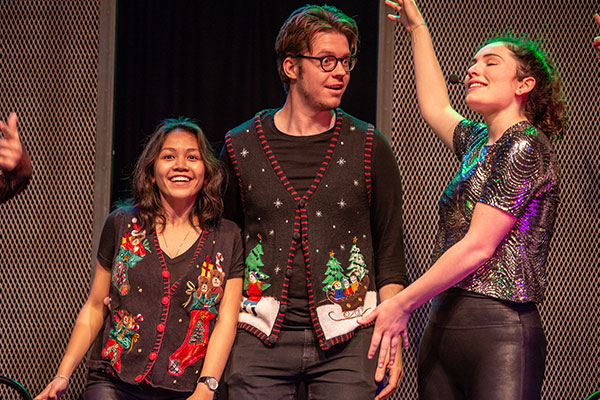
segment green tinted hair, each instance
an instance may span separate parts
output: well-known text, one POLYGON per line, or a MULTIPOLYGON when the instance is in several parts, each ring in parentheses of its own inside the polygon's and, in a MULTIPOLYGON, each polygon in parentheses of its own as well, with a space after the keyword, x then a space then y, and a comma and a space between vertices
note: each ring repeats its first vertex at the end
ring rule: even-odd
POLYGON ((502 43, 512 52, 517 61, 517 77, 520 81, 526 77, 533 77, 536 81, 534 89, 529 93, 525 106, 525 113, 529 121, 548 136, 552 141, 561 138, 565 133, 567 126, 567 107, 566 98, 563 92, 561 79, 550 57, 543 51, 538 43, 524 37, 516 38, 510 35, 504 35, 495 37, 485 42, 483 46, 495 43, 502 43))

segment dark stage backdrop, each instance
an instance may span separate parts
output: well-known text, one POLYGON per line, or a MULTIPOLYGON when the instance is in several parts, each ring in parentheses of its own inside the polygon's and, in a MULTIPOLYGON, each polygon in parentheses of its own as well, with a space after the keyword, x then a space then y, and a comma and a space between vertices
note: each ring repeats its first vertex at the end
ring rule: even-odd
MULTIPOLYGON (((283 106, 285 95, 277 73, 274 45, 279 28, 292 11, 304 5, 305 1, 272 0, 250 1, 157 1, 118 1, 115 94, 114 125, 113 201, 129 196, 130 176, 146 136, 152 132, 160 120, 168 117, 187 116, 197 120, 218 152, 226 131, 251 118, 258 110, 283 106)), ((359 62, 352 72, 352 79, 341 106, 345 111, 369 122, 375 122, 378 24, 378 1, 339 0, 334 5, 356 19, 360 30, 359 62)))

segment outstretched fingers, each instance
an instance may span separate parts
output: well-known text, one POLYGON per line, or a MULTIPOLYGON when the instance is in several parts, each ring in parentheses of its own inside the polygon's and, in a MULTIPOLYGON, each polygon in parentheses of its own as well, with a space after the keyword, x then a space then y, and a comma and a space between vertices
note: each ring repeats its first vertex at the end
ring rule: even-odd
POLYGON ((397 2, 389 0, 385 0, 385 4, 393 10, 393 13, 387 15, 388 19, 389 19, 394 22, 402 22, 402 6, 401 2, 397 2))
POLYGON ((378 368, 384 368, 386 360, 389 352, 390 354, 390 358, 389 362, 393 364, 393 360, 390 352, 391 340, 388 334, 382 334, 379 345, 378 368))
MULTIPOLYGON (((376 352, 381 340, 382 336, 376 325, 373 332, 371 341, 368 352, 368 358, 371 359, 375 356, 376 352)), ((375 322, 379 313, 379 307, 376 307, 372 312, 367 315, 362 317, 356 321, 360 324, 365 325, 375 322)))
POLYGON ((16 113, 12 112, 9 116, 8 121, 8 126, 4 121, 0 121, 0 129, 6 140, 14 140, 19 138, 17 128, 17 117, 16 113))

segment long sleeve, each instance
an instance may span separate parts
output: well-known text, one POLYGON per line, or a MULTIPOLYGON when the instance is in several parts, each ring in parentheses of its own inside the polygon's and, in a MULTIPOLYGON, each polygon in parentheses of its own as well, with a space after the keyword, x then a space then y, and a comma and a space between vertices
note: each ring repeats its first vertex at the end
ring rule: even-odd
POLYGON ((224 210, 223 217, 235 222, 240 228, 243 228, 244 216, 239 184, 231 160, 225 146, 223 148, 220 155, 220 159, 225 175, 223 186, 223 194, 224 210))
POLYGON ((403 235, 402 206, 402 190, 400 174, 396 160, 387 141, 381 134, 377 133, 374 137, 373 158, 372 194, 371 215, 371 224, 375 262, 377 270, 377 288, 381 287, 391 283, 396 283, 404 286, 408 285, 403 235))

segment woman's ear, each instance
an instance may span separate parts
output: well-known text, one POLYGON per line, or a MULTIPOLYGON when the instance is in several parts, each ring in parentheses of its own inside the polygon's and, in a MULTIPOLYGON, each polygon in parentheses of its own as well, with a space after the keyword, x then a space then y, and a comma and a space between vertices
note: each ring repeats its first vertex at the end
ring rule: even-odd
POLYGON ((515 93, 520 96, 522 95, 526 95, 531 92, 534 88, 536 84, 536 82, 535 78, 531 77, 526 77, 521 80, 520 80, 516 89, 515 93))

